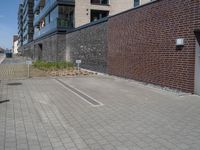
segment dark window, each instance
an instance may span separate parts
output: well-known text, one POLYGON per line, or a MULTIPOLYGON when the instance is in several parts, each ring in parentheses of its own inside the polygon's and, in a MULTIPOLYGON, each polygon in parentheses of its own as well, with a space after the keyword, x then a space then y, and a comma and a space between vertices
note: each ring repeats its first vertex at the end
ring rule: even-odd
POLYGON ((73 27, 74 17, 74 7, 68 6, 59 6, 59 21, 58 23, 64 27, 66 26, 73 27))
POLYGON ((134 0, 134 7, 136 7, 140 5, 140 0, 134 0))
POLYGON ((108 5, 109 4, 109 0, 91 0, 91 4, 95 4, 104 5, 108 5))
POLYGON ((109 15, 109 11, 93 10, 91 10, 91 22, 96 21, 100 19, 108 16, 109 15))

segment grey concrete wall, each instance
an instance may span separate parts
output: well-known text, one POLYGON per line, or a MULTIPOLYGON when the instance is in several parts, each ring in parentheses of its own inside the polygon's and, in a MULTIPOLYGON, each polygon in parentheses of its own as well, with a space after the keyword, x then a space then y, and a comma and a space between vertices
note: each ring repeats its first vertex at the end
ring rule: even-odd
POLYGON ((35 42, 34 44, 35 48, 34 47, 35 55, 35 59, 40 59, 48 61, 54 61, 65 60, 65 54, 66 42, 65 38, 66 38, 65 34, 55 34, 48 37, 35 42), (39 45, 42 45, 42 51, 41 49, 39 45))
POLYGON ((59 34, 57 36, 57 41, 58 39, 57 44, 57 60, 66 60, 66 43, 67 45, 66 40, 66 34, 61 34, 63 35, 59 34))
POLYGON ((77 30, 74 32, 70 33, 66 35, 66 59, 75 62, 75 60, 79 59, 83 60, 82 61, 81 67, 95 71, 102 72, 106 73, 107 65, 107 48, 108 50, 107 43, 107 22, 103 22, 98 24, 77 30))
POLYGON ((29 57, 32 58, 34 57, 34 44, 32 43, 28 43, 30 44, 27 44, 19 49, 21 50, 19 51, 22 51, 23 56, 29 57))

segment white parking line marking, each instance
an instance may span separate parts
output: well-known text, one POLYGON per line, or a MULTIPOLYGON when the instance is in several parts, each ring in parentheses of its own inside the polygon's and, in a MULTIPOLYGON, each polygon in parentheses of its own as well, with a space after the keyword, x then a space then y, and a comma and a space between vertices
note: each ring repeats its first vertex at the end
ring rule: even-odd
POLYGON ((74 94, 89 104, 94 107, 96 107, 103 106, 104 104, 93 98, 85 93, 74 87, 70 85, 65 83, 62 81, 58 79, 55 79, 57 82, 65 88, 69 90, 74 94))

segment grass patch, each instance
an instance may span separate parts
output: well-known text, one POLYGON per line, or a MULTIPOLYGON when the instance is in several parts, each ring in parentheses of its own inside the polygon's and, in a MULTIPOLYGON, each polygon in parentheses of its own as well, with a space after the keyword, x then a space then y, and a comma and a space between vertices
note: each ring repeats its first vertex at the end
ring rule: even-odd
POLYGON ((73 69, 74 67, 73 63, 65 61, 48 62, 46 62, 48 61, 37 61, 33 63, 33 66, 36 68, 43 70, 56 70, 69 69, 73 69))

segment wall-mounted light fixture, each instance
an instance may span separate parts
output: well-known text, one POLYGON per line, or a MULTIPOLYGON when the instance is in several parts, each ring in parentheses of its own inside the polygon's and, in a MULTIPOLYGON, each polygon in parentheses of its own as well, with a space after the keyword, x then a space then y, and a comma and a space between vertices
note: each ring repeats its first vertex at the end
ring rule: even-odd
POLYGON ((184 38, 177 38, 176 41, 176 46, 184 46, 185 42, 184 44, 184 38))
POLYGON ((177 38, 176 41, 176 49, 178 50, 182 50, 184 46, 185 43, 185 39, 183 38, 177 38))

